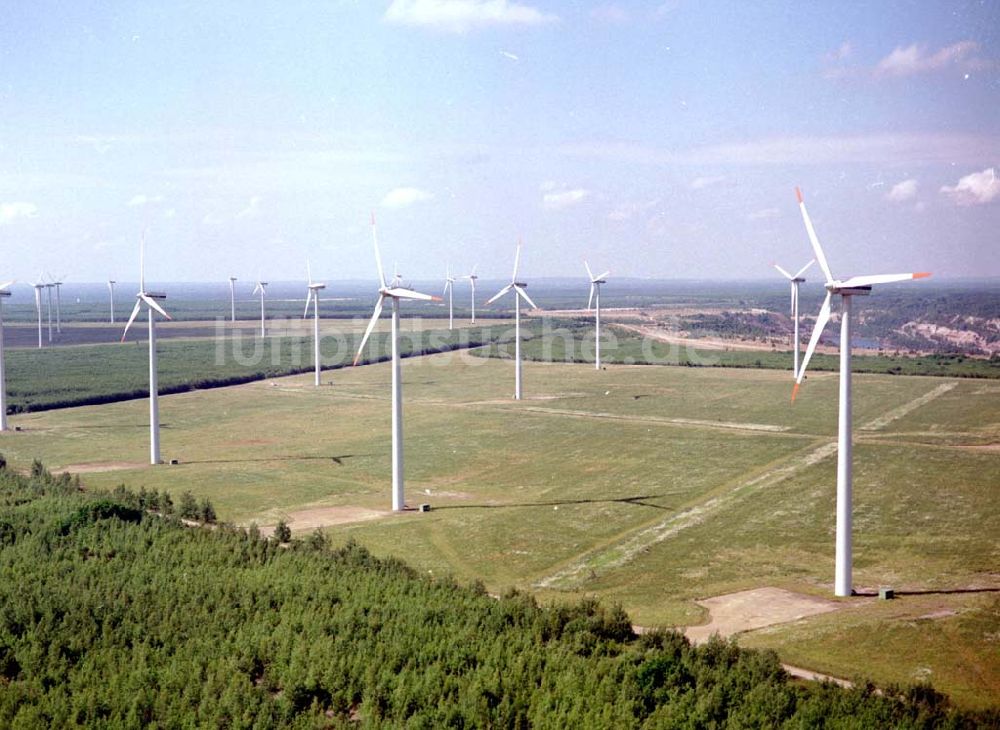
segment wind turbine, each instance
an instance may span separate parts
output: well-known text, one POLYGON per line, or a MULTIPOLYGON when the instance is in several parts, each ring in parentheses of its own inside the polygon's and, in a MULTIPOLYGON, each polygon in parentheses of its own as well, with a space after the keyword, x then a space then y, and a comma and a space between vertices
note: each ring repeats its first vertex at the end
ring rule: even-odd
POLYGON ((259 292, 260 296, 261 312, 261 337, 265 337, 265 292, 268 282, 258 279, 258 280, 252 294, 256 294, 259 292))
POLYGON ((475 324, 475 311, 476 297, 475 299, 476 281, 478 278, 476 271, 478 265, 474 265, 470 274, 464 277, 470 281, 471 291, 471 324, 475 324))
POLYGON ((807 212, 801 192, 795 189, 804 223, 816 258, 825 276, 827 293, 819 313, 800 369, 797 374, 792 396, 793 403, 804 376, 808 363, 830 318, 832 297, 839 294, 842 303, 841 316, 838 449, 836 521, 835 595, 841 597, 852 596, 852 401, 851 378, 851 309, 852 297, 869 295, 873 285, 929 277, 927 272, 850 277, 845 280, 834 279, 807 212))
POLYGON ((155 465, 160 464, 158 401, 157 357, 156 342, 155 313, 159 313, 168 320, 172 319, 157 301, 166 299, 166 293, 146 291, 144 280, 144 232, 140 241, 140 286, 135 305, 124 329, 121 341, 124 342, 129 329, 145 302, 148 312, 149 368, 149 404, 150 426, 150 464, 155 465))
POLYGON ((65 278, 64 276, 58 278, 58 280, 52 282, 52 286, 55 288, 56 296, 56 330, 58 334, 61 334, 61 287, 63 283, 61 279, 65 278))
POLYGON ((15 282, 12 280, 0 285, 0 431, 5 431, 8 429, 7 420, 7 406, 5 372, 5 360, 3 344, 3 340, 4 332, 3 328, 2 307, 3 298, 10 297, 12 293, 7 289, 15 282))
POLYGON ((516 250, 512 281, 486 302, 490 304, 509 292, 514 290, 515 296, 514 306, 515 310, 515 389, 514 398, 518 400, 522 399, 522 372, 520 326, 520 312, 521 306, 520 301, 521 297, 533 308, 538 309, 525 291, 526 283, 516 281, 522 243, 519 239, 516 250))
POLYGON ((230 275, 229 280, 231 296, 231 319, 234 323, 236 321, 235 310, 235 282, 237 281, 237 277, 231 276, 230 275))
POLYGON ((443 294, 448 296, 449 306, 449 330, 453 330, 453 287, 455 279, 450 273, 450 264, 446 268, 446 277, 444 290, 443 294))
POLYGON ((390 286, 386 284, 377 239, 374 212, 371 217, 374 250, 379 282, 379 296, 371 319, 361 341, 354 363, 357 365, 368 338, 379 320, 385 300, 392 299, 391 342, 392 356, 392 510, 401 511, 405 508, 403 470, 402 411, 402 387, 398 336, 399 330, 399 299, 411 299, 431 301, 441 301, 440 297, 424 294, 402 286, 397 273, 390 286))
POLYGON ((593 274, 588 263, 584 260, 584 264, 591 284, 588 302, 588 310, 590 310, 595 302, 595 294, 596 296, 595 323, 595 368, 600 371, 600 286, 606 282, 605 278, 610 274, 610 270, 603 273, 596 277, 593 274))
POLYGON ((115 320, 114 297, 114 287, 117 282, 109 279, 108 284, 110 295, 110 323, 114 324, 115 320))
POLYGON ((47 335, 49 344, 51 343, 53 338, 52 317, 52 290, 54 285, 50 282, 44 284, 46 289, 47 301, 47 321, 48 331, 47 335))
POLYGON ((41 290, 46 286, 39 281, 33 285, 35 292, 35 300, 37 316, 38 344, 39 350, 43 347, 42 324, 42 311, 41 290))
POLYGON ((321 382, 320 336, 319 331, 319 291, 326 287, 325 283, 313 282, 311 276, 311 269, 307 260, 307 270, 308 284, 307 295, 303 319, 307 317, 310 302, 314 302, 314 325, 313 329, 314 347, 315 376, 314 383, 316 387, 320 386, 321 382))
POLYGON ((780 272, 790 282, 791 310, 791 315, 793 322, 793 378, 797 377, 799 369, 800 336, 799 331, 799 285, 806 281, 801 275, 816 261, 812 259, 793 275, 776 263, 773 263, 774 268, 780 272))

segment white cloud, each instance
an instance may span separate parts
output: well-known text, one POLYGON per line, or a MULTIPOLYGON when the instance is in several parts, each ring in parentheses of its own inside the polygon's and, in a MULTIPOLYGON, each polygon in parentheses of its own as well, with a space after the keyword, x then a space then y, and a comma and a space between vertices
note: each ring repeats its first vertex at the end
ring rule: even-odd
POLYGON ((991 167, 980 172, 972 173, 961 178, 955 186, 943 186, 940 191, 950 197, 958 206, 971 206, 989 203, 1000 195, 1000 183, 997 179, 995 169, 991 167))
POLYGON ((768 208, 752 212, 747 216, 748 220, 752 221, 769 220, 777 218, 781 216, 781 211, 777 208, 768 208))
POLYGON ((726 180, 726 176, 722 175, 717 176, 706 176, 695 178, 691 183, 691 189, 700 190, 722 182, 726 180))
POLYGON ((615 207, 608 215, 608 219, 612 221, 624 221, 632 219, 639 214, 656 207, 659 203, 659 199, 653 199, 648 201, 623 203, 615 207))
POLYGON ((578 204, 588 197, 589 191, 580 188, 557 192, 548 192, 543 195, 543 206, 548 209, 553 210, 563 209, 578 204))
POLYGON ((918 187, 918 183, 916 179, 907 179, 896 184, 885 196, 887 200, 898 203, 908 201, 916 197, 918 187))
POLYGON ((236 219, 253 218, 258 216, 260 212, 260 206, 261 198, 258 196, 252 196, 247 206, 236 214, 236 219))
POLYGON ((148 196, 144 194, 136 194, 126 203, 130 207, 137 207, 149 204, 163 202, 163 195, 148 196))
POLYGON ((848 41, 844 41, 838 48, 826 54, 825 59, 831 62, 837 62, 845 60, 852 55, 853 51, 852 44, 848 41))
POLYGON ((37 214, 37 207, 35 204, 26 202, 12 202, 8 203, 0 203, 0 225, 7 225, 20 218, 34 218, 37 214))
POLYGON ((616 4, 612 3, 597 6, 590 11, 591 18, 600 22, 612 24, 624 24, 630 20, 630 16, 623 8, 616 4))
POLYGON ((397 208, 408 206, 418 202, 426 201, 430 200, 434 197, 432 193, 418 188, 410 187, 397 187, 385 195, 381 202, 382 207, 397 208))
POLYGON ((429 28, 448 32, 463 33, 476 28, 497 25, 512 25, 535 26, 553 22, 559 19, 556 15, 544 12, 534 7, 507 0, 393 0, 382 18, 387 22, 429 28))
POLYGON ((966 40, 944 47, 930 54, 924 46, 913 44, 907 47, 898 47, 878 63, 875 70, 877 75, 902 76, 937 70, 965 61, 977 62, 968 57, 980 48, 977 42, 966 40))

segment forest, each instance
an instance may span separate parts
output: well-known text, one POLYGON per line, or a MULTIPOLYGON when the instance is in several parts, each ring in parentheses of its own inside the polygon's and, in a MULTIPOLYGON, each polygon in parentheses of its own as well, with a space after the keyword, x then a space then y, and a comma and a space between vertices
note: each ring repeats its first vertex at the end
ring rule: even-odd
POLYGON ((573 605, 540 605, 529 595, 513 591, 493 597, 481 586, 418 573, 397 559, 377 559, 355 541, 335 546, 321 533, 282 544, 256 531, 215 523, 211 504, 194 505, 189 495, 177 499, 121 487, 111 492, 88 491, 67 475, 53 476, 38 462, 26 476, 7 469, 0 458, 0 727, 462 727, 645 728, 786 727, 809 728, 884 727, 1000 727, 1000 711, 962 712, 928 685, 876 688, 862 681, 851 688, 791 681, 773 652, 742 649, 718 638, 694 647, 679 633, 664 631, 636 635, 624 610, 583 597, 573 605))

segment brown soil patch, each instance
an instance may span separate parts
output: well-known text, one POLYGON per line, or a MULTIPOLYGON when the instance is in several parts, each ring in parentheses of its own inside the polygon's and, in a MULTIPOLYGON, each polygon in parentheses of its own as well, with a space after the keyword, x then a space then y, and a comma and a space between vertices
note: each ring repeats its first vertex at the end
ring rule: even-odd
MULTIPOLYGON (((288 513, 285 517, 285 521, 294 533, 303 533, 319 528, 341 524, 346 524, 366 521, 389 516, 393 512, 376 510, 353 506, 337 506, 333 507, 322 507, 306 509, 288 513)), ((263 525, 260 530, 263 535, 269 535, 274 532, 275 524, 263 525)))
POLYGON ((773 587, 764 587, 701 600, 696 603, 709 610, 710 620, 707 624, 687 627, 683 632, 694 643, 705 642, 714 632, 724 637, 742 632, 793 621, 842 608, 842 604, 813 596, 804 595, 773 587))
POLYGON ((76 474, 107 472, 143 468, 149 465, 144 462, 129 462, 119 461, 117 462, 102 462, 79 464, 72 464, 58 467, 51 470, 54 473, 70 472, 76 474))

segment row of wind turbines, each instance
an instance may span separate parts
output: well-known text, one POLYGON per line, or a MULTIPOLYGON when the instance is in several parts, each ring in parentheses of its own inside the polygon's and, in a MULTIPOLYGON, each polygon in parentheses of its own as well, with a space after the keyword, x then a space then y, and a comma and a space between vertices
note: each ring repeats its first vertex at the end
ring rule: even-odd
MULTIPOLYGON (((796 188, 799 207, 815 257, 793 275, 775 263, 775 268, 790 281, 792 319, 794 324, 793 403, 804 378, 808 364, 831 317, 831 302, 834 295, 841 297, 840 378, 838 444, 835 569, 835 596, 850 596, 852 592, 852 475, 851 305, 853 296, 869 296, 873 285, 928 277, 926 272, 851 277, 843 280, 834 278, 810 219, 801 192, 796 188), (826 296, 818 314, 804 357, 799 364, 799 285, 806 280, 801 276, 817 260, 825 277, 826 296)), ((391 303, 392 507, 395 512, 405 509, 402 392, 399 343, 399 306, 401 300, 442 301, 442 297, 422 293, 404 286, 398 272, 387 283, 380 254, 374 213, 371 220, 374 253, 378 283, 378 298, 354 360, 356 366, 372 332, 380 319, 386 300, 391 303)), ((147 309, 149 333, 149 366, 150 462, 160 464, 156 341, 156 314, 172 319, 159 303, 167 297, 163 292, 146 291, 144 280, 145 235, 140 239, 140 285, 135 304, 122 335, 122 341, 143 307, 147 309)), ((521 245, 520 240, 516 247, 511 281, 487 301, 488 305, 513 292, 515 316, 515 400, 522 399, 522 376, 520 324, 522 300, 533 308, 538 309, 527 293, 527 283, 518 279, 521 245)), ((304 319, 313 304, 315 363, 315 385, 320 385, 319 328, 319 293, 326 285, 312 280, 311 269, 307 266, 308 282, 304 319)), ((595 275, 584 261, 590 284, 589 310, 595 304, 595 367, 600 370, 600 290, 610 272, 595 275)), ((3 366, 2 297, 10 297, 9 282, 0 286, 0 430, 6 430, 6 392, 3 366)), ((449 298, 449 328, 453 322, 452 301, 455 279, 448 268, 444 292, 449 298)), ((258 280, 253 292, 260 295, 263 336, 266 281, 258 280)), ((474 270, 467 276, 472 288, 472 321, 475 322, 475 284, 477 277, 474 270)), ((235 321, 235 277, 230 277, 231 313, 235 321)), ((39 304, 39 335, 41 339, 40 288, 36 283, 36 300, 39 304)), ((111 281, 112 303, 115 282, 111 281)))

